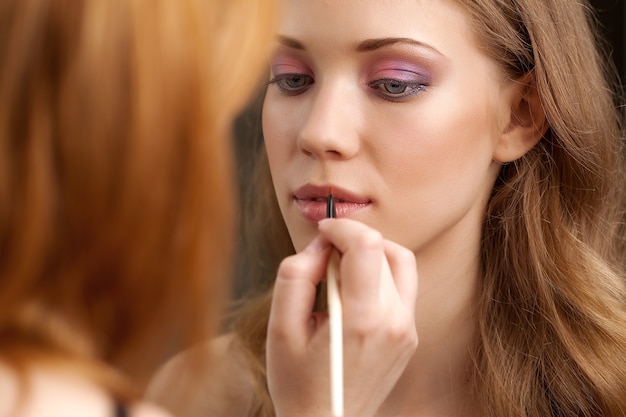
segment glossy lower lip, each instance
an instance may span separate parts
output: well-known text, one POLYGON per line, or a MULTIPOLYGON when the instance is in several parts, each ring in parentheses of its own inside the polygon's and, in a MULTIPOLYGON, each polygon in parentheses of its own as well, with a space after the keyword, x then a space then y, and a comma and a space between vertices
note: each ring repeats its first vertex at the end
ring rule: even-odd
MULTIPOLYGON (((326 217, 326 208, 327 204, 326 201, 314 200, 308 200, 294 199, 295 206, 303 217, 312 222, 318 222, 326 217)), ((351 202, 335 201, 336 217, 339 218, 352 216, 358 211, 370 206, 370 202, 363 203, 357 202, 351 202)))

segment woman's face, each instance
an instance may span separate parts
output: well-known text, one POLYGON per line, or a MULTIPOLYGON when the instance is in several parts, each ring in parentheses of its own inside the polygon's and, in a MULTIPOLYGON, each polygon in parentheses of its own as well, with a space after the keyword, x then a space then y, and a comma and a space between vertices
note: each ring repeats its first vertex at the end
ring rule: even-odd
POLYGON ((325 215, 325 199, 330 186, 336 198, 337 216, 357 219, 377 229, 387 238, 410 248, 417 254, 428 249, 445 250, 452 245, 477 245, 486 202, 500 166, 492 160, 495 147, 510 121, 511 108, 504 93, 507 83, 495 65, 483 53, 470 31, 466 15, 453 2, 446 0, 285 0, 278 31, 278 39, 271 61, 272 79, 264 103, 263 130, 274 185, 280 207, 296 249, 301 250, 316 234, 316 222, 325 215))

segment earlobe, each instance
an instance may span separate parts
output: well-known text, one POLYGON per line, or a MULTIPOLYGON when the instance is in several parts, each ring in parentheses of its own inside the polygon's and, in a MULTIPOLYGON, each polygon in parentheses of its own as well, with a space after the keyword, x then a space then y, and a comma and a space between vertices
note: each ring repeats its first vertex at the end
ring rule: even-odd
POLYGON ((510 96, 509 101, 510 107, 509 120, 494 151, 493 159, 500 163, 507 163, 520 158, 539 142, 548 129, 548 125, 545 113, 535 84, 534 73, 531 72, 510 84, 510 96))

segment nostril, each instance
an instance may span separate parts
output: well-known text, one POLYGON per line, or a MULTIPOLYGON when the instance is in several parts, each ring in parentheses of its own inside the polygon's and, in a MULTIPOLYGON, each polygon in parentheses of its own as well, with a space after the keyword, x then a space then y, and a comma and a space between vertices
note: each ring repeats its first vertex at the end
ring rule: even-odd
POLYGON ((306 156, 309 157, 313 158, 314 157, 314 153, 304 148, 300 147, 301 152, 306 156))

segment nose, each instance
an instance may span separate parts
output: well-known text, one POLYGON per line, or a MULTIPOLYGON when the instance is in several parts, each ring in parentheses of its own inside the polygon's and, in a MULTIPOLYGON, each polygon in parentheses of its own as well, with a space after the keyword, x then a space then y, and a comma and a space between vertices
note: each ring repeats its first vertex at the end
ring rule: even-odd
POLYGON ((298 146, 301 152, 310 157, 320 159, 348 159, 354 156, 359 150, 359 125, 358 96, 351 92, 349 87, 342 87, 340 82, 329 82, 325 84, 318 82, 316 91, 312 92, 308 110, 303 126, 298 135, 298 146))

